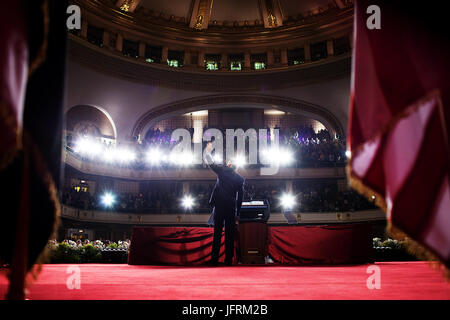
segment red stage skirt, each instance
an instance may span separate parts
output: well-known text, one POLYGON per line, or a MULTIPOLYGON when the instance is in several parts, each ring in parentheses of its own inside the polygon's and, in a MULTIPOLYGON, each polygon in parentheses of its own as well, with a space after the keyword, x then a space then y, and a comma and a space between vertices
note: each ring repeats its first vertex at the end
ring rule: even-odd
MULTIPOLYGON (((356 224, 328 225, 310 226, 269 226, 267 243, 269 256, 278 264, 346 264, 365 263, 370 261, 372 257, 372 229, 370 223, 358 223, 356 224)), ((211 258, 211 254, 213 234, 213 228, 209 227, 134 227, 128 260, 128 264, 139 265, 199 265, 207 263, 211 258)), ((224 237, 222 237, 222 244, 219 261, 224 262, 224 237)))

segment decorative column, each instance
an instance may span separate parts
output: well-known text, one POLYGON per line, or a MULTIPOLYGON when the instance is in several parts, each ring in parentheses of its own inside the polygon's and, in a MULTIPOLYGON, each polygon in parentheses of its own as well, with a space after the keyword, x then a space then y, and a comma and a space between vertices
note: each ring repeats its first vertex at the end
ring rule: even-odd
POLYGON ((82 19, 81 28, 81 37, 86 38, 87 38, 88 21, 86 19, 82 19))
POLYGON ((269 49, 267 52, 267 63, 268 67, 270 67, 274 65, 274 54, 273 49, 269 49))
POLYGON ((122 52, 123 46, 123 35, 119 33, 117 34, 116 45, 116 49, 117 51, 122 52))
POLYGON ((250 54, 249 52, 245 52, 244 55, 244 69, 250 69, 251 67, 251 63, 250 54))
POLYGON ((190 19, 189 27, 199 30, 206 29, 208 28, 209 21, 213 4, 213 0, 195 0, 189 2, 193 2, 192 12, 190 19))
POLYGON ((222 53, 221 56, 221 69, 223 70, 227 70, 228 68, 228 57, 227 53, 222 53))
POLYGON ((305 42, 304 48, 305 62, 310 62, 311 60, 311 55, 310 44, 308 41, 306 44, 305 42))
POLYGON ((203 52, 199 52, 198 55, 198 67, 203 69, 205 68, 205 64, 204 59, 205 53, 203 52))
POLYGON ((144 42, 140 41, 139 44, 139 49, 138 53, 140 58, 145 58, 145 54, 146 44, 144 42))
POLYGON ((327 55, 330 56, 334 56, 334 47, 333 40, 331 39, 329 40, 327 40, 327 55))
POLYGON ((287 66, 288 65, 288 61, 287 48, 283 48, 280 53, 281 55, 281 63, 283 66, 287 66))
POLYGON ((186 66, 190 66, 191 64, 191 53, 189 49, 186 49, 184 52, 184 65, 186 66))
POLYGON ((102 40, 103 46, 109 48, 110 46, 110 35, 109 31, 105 30, 104 29, 102 40))
POLYGON ((161 63, 163 64, 167 64, 168 56, 168 48, 167 46, 163 46, 162 48, 161 63))
POLYGON ((274 28, 282 26, 283 24, 282 14, 279 2, 278 1, 268 0, 259 0, 259 7, 260 7, 264 23, 264 27, 267 28, 274 28))

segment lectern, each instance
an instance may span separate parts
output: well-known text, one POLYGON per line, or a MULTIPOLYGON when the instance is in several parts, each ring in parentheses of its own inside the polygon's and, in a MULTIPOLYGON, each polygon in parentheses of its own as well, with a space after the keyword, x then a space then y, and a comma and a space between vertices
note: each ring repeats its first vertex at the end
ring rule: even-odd
POLYGON ((267 231, 267 221, 270 216, 270 208, 267 200, 253 200, 251 201, 244 201, 241 208, 239 220, 239 261, 244 264, 264 264, 267 253, 267 240, 268 236, 267 231))

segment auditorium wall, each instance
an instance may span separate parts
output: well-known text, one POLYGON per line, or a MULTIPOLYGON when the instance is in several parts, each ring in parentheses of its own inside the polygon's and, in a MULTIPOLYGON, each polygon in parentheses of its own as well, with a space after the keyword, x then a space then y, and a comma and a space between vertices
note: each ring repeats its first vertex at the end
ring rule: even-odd
MULTIPOLYGON (((107 111, 113 120, 117 130, 117 139, 121 141, 132 140, 132 128, 143 114, 153 108, 166 104, 186 99, 208 95, 223 93, 204 90, 188 90, 180 88, 172 88, 145 84, 117 77, 101 72, 93 70, 68 58, 67 68, 66 97, 65 111, 76 105, 91 105, 100 107, 107 111)), ((345 77, 340 79, 297 87, 256 91, 246 93, 271 95, 297 99, 318 105, 327 109, 333 113, 345 128, 348 120, 348 98, 350 87, 350 77, 345 77)))

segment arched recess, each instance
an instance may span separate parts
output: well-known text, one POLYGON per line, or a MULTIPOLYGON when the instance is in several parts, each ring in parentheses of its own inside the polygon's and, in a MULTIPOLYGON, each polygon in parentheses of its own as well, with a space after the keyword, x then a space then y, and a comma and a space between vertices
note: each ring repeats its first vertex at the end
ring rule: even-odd
POLYGON ((275 108, 283 111, 301 115, 320 121, 331 133, 344 137, 345 133, 343 126, 333 113, 321 106, 296 99, 271 95, 251 94, 220 94, 218 95, 211 95, 191 98, 162 105, 151 109, 141 116, 135 124, 132 130, 132 137, 143 136, 147 128, 151 127, 159 121, 169 118, 175 115, 207 109, 218 108, 239 108, 244 106, 247 108, 275 108))
POLYGON ((87 105, 76 105, 69 109, 66 114, 66 130, 70 132, 89 131, 89 132, 96 131, 99 136, 111 139, 117 139, 117 131, 113 120, 107 111, 97 106, 87 105))

